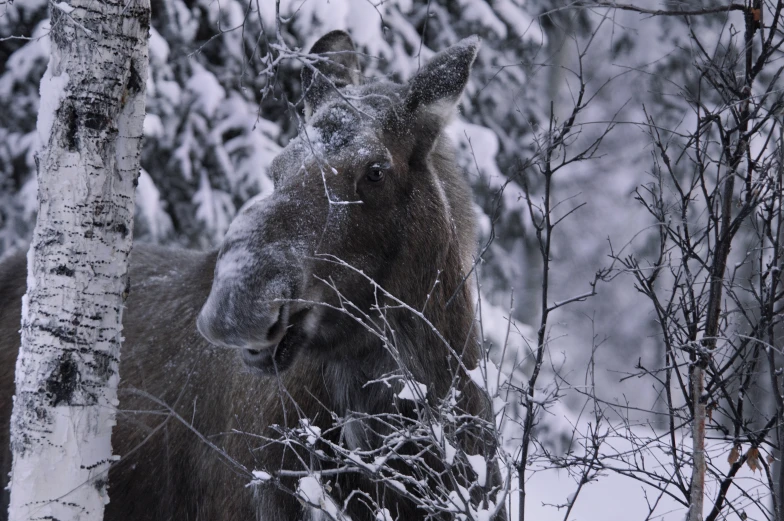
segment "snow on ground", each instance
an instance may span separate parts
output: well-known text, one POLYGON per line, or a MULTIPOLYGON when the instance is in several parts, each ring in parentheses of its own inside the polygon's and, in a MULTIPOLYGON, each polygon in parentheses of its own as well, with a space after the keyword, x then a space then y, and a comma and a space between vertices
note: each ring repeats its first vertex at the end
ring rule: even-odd
MULTIPOLYGON (((684 520, 687 512, 686 507, 671 497, 633 477, 607 470, 601 472, 595 481, 587 483, 577 497, 568 520, 589 521, 684 520), (651 515, 649 505, 656 507, 651 515)), ((563 521, 568 502, 573 499, 581 476, 562 469, 537 469, 535 464, 529 471, 526 488, 527 496, 526 518, 538 521, 563 521)), ((668 476, 671 469, 672 456, 664 450, 666 445, 646 450, 635 457, 628 452, 633 448, 627 437, 639 440, 665 436, 663 432, 653 430, 645 426, 634 426, 627 432, 623 426, 619 431, 622 436, 609 437, 602 452, 606 466, 629 469, 634 465, 644 465, 647 472, 668 476)), ((758 471, 753 473, 745 464, 739 471, 728 493, 729 508, 726 503, 722 511, 726 516, 718 519, 738 519, 739 512, 745 512, 749 520, 761 521, 769 518, 758 506, 753 504, 752 499, 759 502, 763 508, 770 508, 770 502, 766 496, 765 476, 758 471)), ((727 458, 731 449, 729 444, 708 442, 708 454, 716 470, 725 476, 730 467, 727 458)), ((710 512, 718 487, 716 480, 706 479, 705 516, 710 512)), ((518 513, 517 491, 512 494, 511 519, 517 519, 518 513)), ((673 484, 666 489, 680 499, 683 497, 673 484)), ((584 432, 587 428, 587 422, 581 422, 577 428, 584 432)), ((639 473, 638 478, 650 480, 650 476, 646 477, 639 473)), ((687 484, 690 476, 686 474, 684 478, 687 484)), ((682 440, 687 447, 688 440, 682 440)))
MULTIPOLYGON (((568 396, 556 396, 553 384, 555 377, 552 372, 564 363, 563 354, 549 349, 550 361, 543 366, 533 403, 546 409, 540 410, 535 443, 531 446, 536 458, 526 472, 527 518, 537 521, 564 520, 569 501, 575 501, 567 519, 580 521, 683 520, 688 510, 680 501, 685 497, 672 481, 663 493, 650 484, 671 481, 673 461, 669 434, 651 423, 664 418, 639 412, 636 423, 628 418, 623 422, 617 418, 626 409, 602 404, 598 423, 591 404, 581 413, 574 407, 567 406, 568 396), (597 427, 602 443, 598 460, 603 467, 601 471, 592 475, 574 500, 584 468, 554 468, 555 464, 544 459, 541 449, 542 444, 555 456, 562 456, 567 447, 566 441, 558 437, 574 432, 573 455, 584 456, 584 436, 597 427)), ((536 330, 509 318, 509 308, 492 305, 483 298, 481 305, 483 330, 487 345, 491 345, 490 362, 471 373, 471 377, 493 396, 498 388, 506 403, 505 414, 519 417, 525 414, 518 393, 504 395, 507 381, 524 390, 530 370, 530 354, 536 347, 536 330), (481 384, 488 377, 489 384, 481 384)), ((721 519, 738 519, 739 512, 745 512, 750 521, 770 519, 763 510, 770 507, 765 475, 744 465, 738 472, 728 494, 721 519)), ((708 432, 707 458, 714 475, 706 478, 705 516, 712 508, 721 482, 714 476, 726 476, 730 468, 728 458, 732 450, 732 443, 709 439, 714 433, 708 432)), ((521 421, 507 418, 502 427, 502 444, 511 462, 518 455, 522 434, 521 421)), ((690 478, 690 432, 687 425, 676 435, 676 453, 682 463, 682 481, 688 489, 690 478)), ((509 507, 510 519, 518 519, 518 497, 515 478, 509 507)), ((744 454, 751 448, 746 442, 739 453, 744 454)), ((563 383, 559 393, 571 392, 563 383)), ((759 459, 768 458, 761 449, 759 459)), ((561 374, 573 380, 573 375, 561 374)))

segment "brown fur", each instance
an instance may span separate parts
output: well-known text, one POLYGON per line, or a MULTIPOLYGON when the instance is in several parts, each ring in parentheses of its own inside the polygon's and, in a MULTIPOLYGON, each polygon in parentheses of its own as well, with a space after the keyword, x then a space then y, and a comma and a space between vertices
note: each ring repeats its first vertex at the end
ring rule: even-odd
MULTIPOLYGON (((390 293, 424 314, 471 369, 478 358, 471 293, 465 279, 475 247, 473 210, 468 186, 440 132, 447 119, 438 103, 456 103, 465 82, 478 42, 442 53, 408 87, 384 83, 352 86, 354 61, 344 60, 323 70, 307 98, 311 126, 328 139, 323 158, 310 156, 304 135, 290 145, 273 164, 276 194, 240 215, 219 252, 200 253, 136 245, 130 260, 131 291, 125 312, 118 422, 113 435, 114 452, 123 458, 111 471, 107 520, 293 520, 305 515, 297 499, 271 484, 256 489, 247 487, 253 470, 303 469, 291 449, 263 441, 256 435, 275 437, 274 425, 294 427, 303 415, 326 431, 332 426, 331 414, 412 412, 410 405, 396 403, 393 388, 367 382, 399 368, 377 337, 346 314, 324 305, 339 306, 341 301, 325 281, 332 283, 378 326, 377 292, 358 272, 332 262, 338 258, 371 277, 390 293), (360 148, 369 146, 392 161, 383 184, 368 182, 360 148), (327 134, 336 112, 363 113, 349 134, 327 134), (329 205, 319 162, 325 159, 339 174, 327 174, 332 199, 361 201, 362 205, 329 205), (236 274, 220 260, 246 251, 253 254, 236 274), (354 108, 325 86, 324 78, 361 99, 354 108), (257 347, 279 327, 282 320, 286 335, 277 348, 257 347), (429 87, 428 82, 445 74, 433 68, 445 64, 455 70, 451 81, 429 87), (310 330, 294 320, 295 312, 318 323, 310 330), (210 344, 197 331, 197 318, 202 332, 221 348, 210 344)), ((427 383, 432 400, 444 396, 457 377, 462 410, 489 419, 487 396, 466 377, 452 353, 425 322, 405 309, 387 311, 404 365, 417 381, 427 383)), ((0 443, 4 447, 1 474, 4 480, 10 467, 8 432, 22 295, 25 289, 25 259, 20 253, 0 265, 0 443)), ((393 490, 377 487, 361 475, 348 475, 334 479, 333 494, 341 503, 351 490, 360 489, 384 502, 394 517, 407 520, 424 518, 424 513, 393 490)), ((344 32, 327 34, 319 52, 347 48, 351 41, 344 32)), ((373 444, 371 433, 327 433, 333 439, 373 444)), ((347 510, 354 520, 370 519, 370 512, 357 500, 347 510)), ((464 445, 468 452, 493 450, 473 440, 464 445)), ((295 490, 296 480, 280 480, 283 489, 295 490)))

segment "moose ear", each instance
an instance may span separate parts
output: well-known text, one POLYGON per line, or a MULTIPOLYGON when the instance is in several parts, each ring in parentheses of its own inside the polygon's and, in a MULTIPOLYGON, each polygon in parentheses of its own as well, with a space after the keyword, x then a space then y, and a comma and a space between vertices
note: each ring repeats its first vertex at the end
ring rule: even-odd
POLYGON ((360 81, 360 74, 359 65, 354 44, 350 36, 344 31, 336 30, 328 33, 319 39, 312 47, 310 53, 320 55, 323 59, 310 65, 306 64, 302 71, 301 77, 303 91, 305 95, 305 113, 306 121, 317 110, 319 105, 337 88, 341 88, 350 85, 358 85, 360 81))
POLYGON ((407 113, 412 116, 418 127, 434 140, 455 113, 455 108, 467 83, 472 65, 478 52, 481 42, 480 38, 475 35, 464 39, 434 56, 426 66, 409 81, 409 88, 404 101, 404 107, 407 113))

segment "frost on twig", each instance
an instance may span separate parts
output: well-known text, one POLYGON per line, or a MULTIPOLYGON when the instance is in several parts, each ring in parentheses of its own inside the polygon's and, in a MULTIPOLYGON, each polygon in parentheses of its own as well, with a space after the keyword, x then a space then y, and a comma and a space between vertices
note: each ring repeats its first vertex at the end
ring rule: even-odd
MULTIPOLYGON (((255 469, 251 486, 278 486, 296 480, 289 491, 310 508, 319 511, 328 519, 341 520, 349 500, 359 499, 377 519, 387 519, 390 511, 384 496, 364 489, 353 490, 343 504, 337 503, 331 493, 351 482, 351 476, 359 474, 382 490, 389 490, 434 516, 447 515, 454 519, 489 519, 505 511, 510 489, 511 458, 497 449, 498 431, 506 402, 500 396, 507 392, 506 379, 492 363, 483 358, 479 366, 471 370, 460 364, 458 351, 447 345, 456 363, 446 392, 440 395, 415 379, 407 362, 406 347, 395 333, 396 315, 402 310, 425 327, 434 328, 425 315, 409 306, 367 276, 366 281, 376 291, 376 304, 370 314, 361 312, 334 284, 324 281, 339 297, 341 311, 376 335, 395 362, 396 367, 382 377, 364 384, 365 392, 388 396, 389 411, 371 413, 350 409, 343 416, 331 412, 328 426, 316 426, 311 418, 300 417, 294 428, 275 427, 273 436, 261 437, 263 443, 284 446, 298 454, 299 466, 291 468, 273 468, 255 469), (489 400, 487 407, 497 406, 496 413, 483 416, 468 412, 466 399, 489 400), (483 390, 478 395, 474 388, 483 390)), ((354 270, 349 264, 337 258, 324 258, 321 262, 337 263, 347 269, 354 270)))

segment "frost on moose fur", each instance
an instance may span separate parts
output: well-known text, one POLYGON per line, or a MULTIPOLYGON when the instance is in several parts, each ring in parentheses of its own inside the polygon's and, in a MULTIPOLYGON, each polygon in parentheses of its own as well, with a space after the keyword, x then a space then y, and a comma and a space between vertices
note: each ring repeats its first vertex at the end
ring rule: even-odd
MULTIPOLYGON (((114 445, 123 458, 109 473, 111 496, 106 519, 219 519, 227 521, 300 519, 311 507, 333 517, 356 520, 450 518, 491 506, 490 518, 503 510, 494 452, 492 405, 470 374, 480 355, 468 272, 476 246, 473 201, 465 178, 442 131, 460 97, 480 43, 472 37, 438 54, 406 86, 385 82, 359 84, 355 59, 339 59, 337 65, 318 60, 302 77, 308 113, 306 125, 270 167, 275 186, 273 194, 247 206, 230 225, 220 251, 206 253, 137 246, 131 260, 132 286, 125 316, 119 412, 114 445)), ((0 299, 0 326, 12 333, 24 282, 24 258, 11 258, 0 269, 0 299)), ((347 33, 331 32, 313 46, 323 53, 354 48, 347 33)), ((0 353, 10 359, 15 353, 10 334, 0 335, 0 353)))

